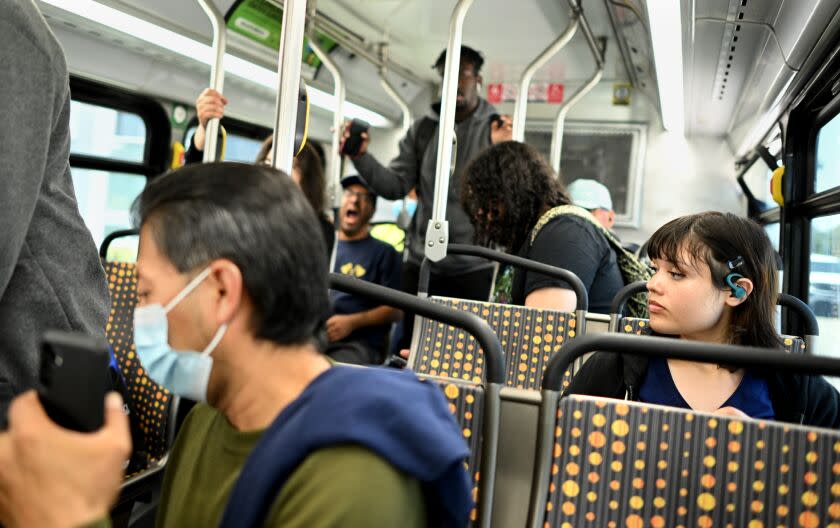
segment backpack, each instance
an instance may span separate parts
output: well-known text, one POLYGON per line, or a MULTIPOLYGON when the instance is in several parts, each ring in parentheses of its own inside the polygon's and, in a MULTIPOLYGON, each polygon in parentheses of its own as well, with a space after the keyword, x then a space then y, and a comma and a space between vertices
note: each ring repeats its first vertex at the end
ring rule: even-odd
MULTIPOLYGON (((561 215, 571 215, 588 221, 606 238, 611 248, 615 252, 619 269, 625 285, 639 281, 648 281, 652 276, 650 268, 644 264, 632 253, 623 247, 620 241, 608 230, 604 227, 585 209, 572 205, 563 205, 552 208, 541 217, 531 232, 529 243, 533 244, 540 230, 550 221, 561 215)), ((646 293, 642 292, 635 295, 627 301, 627 310, 630 317, 649 318, 646 296, 646 293)))

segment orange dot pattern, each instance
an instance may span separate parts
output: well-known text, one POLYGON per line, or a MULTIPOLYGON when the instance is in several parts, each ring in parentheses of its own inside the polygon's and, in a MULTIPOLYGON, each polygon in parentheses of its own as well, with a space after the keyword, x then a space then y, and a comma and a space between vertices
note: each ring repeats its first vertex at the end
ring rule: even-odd
MULTIPOLYGON (((483 442, 482 430, 484 406, 484 389, 481 385, 453 380, 420 378, 438 383, 449 405, 450 410, 461 427, 464 438, 470 449, 470 454, 465 463, 465 467, 473 482, 472 493, 474 505, 479 503, 479 485, 481 469, 481 454, 483 442)), ((470 514, 471 526, 477 526, 478 515, 475 506, 470 514)))
MULTIPOLYGON (((448 298, 434 297, 431 300, 452 308, 477 315, 486 321, 497 334, 505 354, 506 386, 524 389, 539 389, 543 372, 550 358, 566 341, 575 337, 577 324, 574 314, 570 313, 508 305, 448 298)), ((486 379, 483 352, 474 338, 463 330, 421 317, 419 337, 416 341, 412 369, 419 373, 480 383, 486 379)), ((567 372, 562 383, 567 386, 571 378, 571 373, 567 372)))
MULTIPOLYGON (((620 321, 619 328, 622 333, 641 335, 651 335, 651 330, 648 319, 625 317, 620 321)), ((802 338, 794 336, 782 335, 783 348, 787 352, 800 354, 805 353, 806 346, 802 338)))
POLYGON ((575 396, 560 399, 554 437, 552 468, 563 468, 574 462, 577 472, 551 471, 543 527, 591 526, 778 527, 815 528, 819 526, 840 527, 840 433, 778 423, 737 419, 639 403, 575 396), (569 514, 560 507, 569 500, 579 507, 569 514), (576 437, 569 433, 577 428, 582 432, 576 437), (588 478, 593 473, 601 478, 588 478))
POLYGON ((133 412, 129 419, 137 422, 143 434, 149 464, 163 457, 166 453, 168 447, 166 443, 166 424, 170 411, 171 393, 148 378, 137 356, 133 340, 133 314, 137 301, 135 264, 127 262, 109 262, 104 264, 111 298, 111 310, 106 328, 106 335, 113 350, 126 383, 133 412))

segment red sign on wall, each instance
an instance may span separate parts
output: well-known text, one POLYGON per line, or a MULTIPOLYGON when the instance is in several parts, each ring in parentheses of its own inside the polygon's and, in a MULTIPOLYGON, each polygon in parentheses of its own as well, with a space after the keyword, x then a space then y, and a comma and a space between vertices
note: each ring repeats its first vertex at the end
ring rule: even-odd
POLYGON ((564 90, 564 85, 557 83, 549 83, 547 90, 546 102, 551 103, 558 104, 563 102, 564 90))
POLYGON ((498 104, 503 102, 503 98, 504 88, 502 83, 492 83, 487 85, 487 101, 492 104, 498 104))
MULTIPOLYGON (((558 104, 563 102, 564 94, 564 85, 560 83, 548 83, 536 82, 530 84, 528 102, 558 104)), ((489 83, 487 86, 487 101, 491 104, 498 104, 506 102, 514 102, 517 96, 518 88, 518 84, 514 83, 489 83)))

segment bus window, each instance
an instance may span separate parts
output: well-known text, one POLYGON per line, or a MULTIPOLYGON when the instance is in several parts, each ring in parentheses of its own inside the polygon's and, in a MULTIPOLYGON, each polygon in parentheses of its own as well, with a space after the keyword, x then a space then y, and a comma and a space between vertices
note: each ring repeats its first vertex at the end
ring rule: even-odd
POLYGON ((815 180, 814 187, 815 192, 821 192, 836 187, 840 186, 840 115, 838 115, 820 129, 817 139, 817 159, 815 180))
MULTIPOLYGON (((835 345, 840 339, 840 282, 840 214, 814 218, 811 224, 811 244, 808 297, 809 304, 817 316, 820 328, 820 337, 817 341, 816 354, 836 356, 840 356, 840 352, 835 345)), ((829 378, 833 383, 835 378, 829 378)))
MULTIPOLYGON (((249 163, 253 163, 256 159, 262 145, 262 141, 228 131, 225 152, 224 161, 233 161, 249 163)), ((185 145, 190 146, 196 127, 191 127, 186 134, 186 138, 185 145)))
POLYGON ((114 109, 76 101, 71 101, 70 127, 71 131, 71 154, 84 155, 129 162, 143 162, 147 132, 145 123, 139 115, 114 109))

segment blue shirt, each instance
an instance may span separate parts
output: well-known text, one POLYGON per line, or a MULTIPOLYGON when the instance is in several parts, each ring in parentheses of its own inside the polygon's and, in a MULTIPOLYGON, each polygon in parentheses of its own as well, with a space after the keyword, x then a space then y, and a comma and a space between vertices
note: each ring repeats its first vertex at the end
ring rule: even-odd
MULTIPOLYGON (((334 272, 343 274, 394 289, 399 289, 401 280, 401 257, 391 245, 369 236, 365 239, 350 241, 339 240, 337 245, 334 272)), ((381 305, 374 301, 348 293, 331 290, 331 301, 334 314, 352 314, 370 310, 381 305)), ((363 341, 376 350, 384 349, 385 339, 390 328, 390 324, 357 329, 343 341, 363 341)))
MULTIPOLYGON (((647 403, 691 409, 677 389, 666 360, 662 358, 653 358, 649 362, 639 393, 640 401, 647 403)), ((762 378, 758 377, 746 370, 740 384, 734 392, 721 407, 733 407, 743 412, 752 418, 763 419, 774 419, 775 415, 770 398, 767 382, 762 378)))

